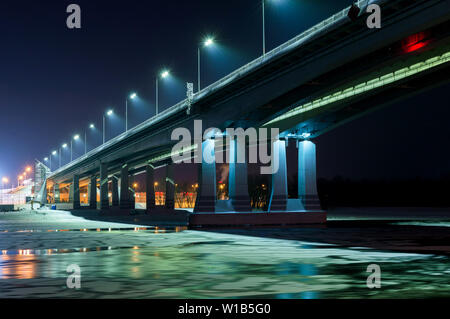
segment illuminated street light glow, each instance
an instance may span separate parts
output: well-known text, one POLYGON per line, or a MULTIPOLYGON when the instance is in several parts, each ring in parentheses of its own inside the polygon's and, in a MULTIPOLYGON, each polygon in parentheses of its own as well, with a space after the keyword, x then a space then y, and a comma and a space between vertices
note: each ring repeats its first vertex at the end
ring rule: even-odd
MULTIPOLYGON (((197 56, 198 54, 198 66, 197 64, 198 70, 197 69, 198 76, 197 82, 198 80, 198 90, 200 93, 201 87, 201 48, 199 45, 197 52, 198 51, 197 56)), ((205 47, 209 47, 213 45, 214 43, 214 38, 212 37, 207 37, 203 42, 203 46, 205 47)))
POLYGON ((26 167, 26 172, 31 172, 32 168, 31 170, 31 167, 27 166, 29 167, 26 167))
POLYGON ((130 99, 134 99, 137 98, 137 94, 136 93, 132 93, 130 96, 130 99))
POLYGON ((63 148, 67 148, 67 144, 65 142, 62 146, 63 148))
POLYGON ((210 37, 208 37, 204 42, 204 46, 207 47, 208 47, 214 44, 214 39, 210 37))
POLYGON ((50 158, 46 157, 45 156, 44 161, 48 161, 49 159, 50 158))
POLYGON ((165 70, 161 72, 161 78, 163 78, 163 79, 168 77, 170 74, 171 73, 167 70, 165 70))
MULTIPOLYGON (((159 80, 157 75, 155 83, 156 84, 155 97, 155 110, 156 116, 159 112, 159 80)), ((166 69, 160 72, 160 76, 158 76, 162 79, 164 79, 170 76, 170 71, 166 69)))
POLYGON ((107 113, 108 116, 111 116, 113 114, 113 110, 108 110, 107 113))
POLYGON ((5 184, 9 182, 9 179, 7 177, 3 177, 2 180, 3 183, 5 184))
POLYGON ((89 128, 94 129, 95 127, 95 125, 94 124, 90 124, 89 128))
POLYGON ((52 155, 56 155, 57 153, 57 151, 53 151, 52 154, 52 155))
POLYGON ((80 136, 78 134, 74 136, 74 140, 79 140, 80 136))

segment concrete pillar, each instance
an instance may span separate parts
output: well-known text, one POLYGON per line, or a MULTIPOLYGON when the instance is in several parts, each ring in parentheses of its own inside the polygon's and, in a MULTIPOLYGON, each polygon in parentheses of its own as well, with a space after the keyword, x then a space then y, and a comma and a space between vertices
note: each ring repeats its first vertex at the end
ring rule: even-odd
POLYGON ((44 205, 48 203, 48 192, 47 185, 48 181, 46 179, 41 187, 43 188, 41 194, 42 194, 40 200, 41 205, 44 205))
POLYGON ((155 198, 154 177, 154 166, 150 164, 149 163, 146 167, 146 207, 147 211, 150 211, 156 208, 155 198))
POLYGON ((118 207, 119 205, 119 197, 118 182, 118 178, 115 176, 113 176, 111 180, 112 192, 112 206, 114 207, 118 207))
POLYGON ((97 178, 96 176, 92 176, 90 180, 89 189, 89 203, 90 209, 97 209, 97 178))
POLYGON ((69 186, 69 203, 73 203, 74 197, 74 188, 73 181, 69 186))
POLYGON ((298 196, 306 210, 321 210, 317 189, 316 166, 316 147, 314 143, 310 141, 303 141, 298 144, 298 196))
POLYGON ((269 212, 276 211, 285 211, 287 207, 288 194, 287 179, 287 173, 286 150, 286 141, 282 140, 277 140, 273 145, 272 155, 274 153, 272 166, 273 164, 276 169, 278 165, 278 170, 272 175, 271 188, 271 194, 269 206, 269 212), (279 163, 273 163, 277 161, 279 163))
POLYGON ((166 182, 165 203, 165 208, 168 210, 174 210, 175 208, 175 188, 174 169, 174 165, 169 163, 166 167, 166 182))
POLYGON ((58 203, 60 203, 60 197, 59 184, 55 183, 54 184, 54 198, 55 204, 58 203))
POLYGON ((128 165, 124 164, 121 169, 120 188, 120 208, 123 209, 129 209, 131 208, 130 199, 129 184, 128 165))
POLYGON ((251 204, 250 197, 248 191, 248 182, 247 163, 238 163, 237 161, 238 157, 237 156, 238 152, 244 152, 240 154, 245 154, 245 145, 239 145, 236 138, 230 141, 230 153, 229 176, 229 194, 230 198, 234 211, 241 212, 251 212, 251 204))
POLYGON ((73 192, 72 194, 73 200, 72 198, 73 205, 73 209, 75 210, 80 209, 80 194, 79 181, 79 177, 78 175, 74 175, 73 177, 72 188, 73 192))
POLYGON ((101 163, 100 166, 100 210, 109 209, 108 184, 108 170, 107 163, 101 163))
POLYGON ((194 212, 215 212, 216 198, 216 166, 215 159, 214 140, 210 139, 202 142, 202 162, 199 167, 199 187, 194 212), (209 157, 206 162, 203 153, 209 153, 208 156, 209 157))
POLYGON ((129 197, 130 205, 131 209, 135 209, 136 207, 136 196, 134 184, 134 175, 129 175, 129 197))

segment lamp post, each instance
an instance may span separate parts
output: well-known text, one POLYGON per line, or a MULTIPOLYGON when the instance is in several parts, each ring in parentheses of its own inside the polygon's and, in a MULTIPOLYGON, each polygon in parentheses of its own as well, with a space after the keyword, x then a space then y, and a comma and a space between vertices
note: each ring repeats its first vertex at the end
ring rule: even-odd
MULTIPOLYGON (((85 148, 84 153, 86 156, 87 150, 87 132, 85 129, 84 140, 84 144, 85 148)), ((90 124, 89 127, 91 129, 95 129, 95 125, 94 124, 90 124)))
MULTIPOLYGON (((128 131, 128 96, 126 99, 126 103, 125 118, 125 131, 128 131)), ((132 93, 129 97, 132 101, 133 100, 137 97, 137 94, 136 93, 132 93)))
POLYGON ((51 153, 50 158, 50 171, 52 168, 52 156, 56 156, 57 155, 57 151, 55 150, 51 153))
POLYGON ((70 149, 70 160, 72 163, 73 159, 73 143, 74 139, 75 141, 79 140, 80 136, 78 134, 74 136, 72 140, 71 138, 70 149))
POLYGON ((105 127, 106 115, 111 116, 113 114, 113 110, 111 109, 112 110, 108 110, 105 116, 105 113, 103 116, 103 145, 105 142, 105 127))
POLYGON ((168 70, 164 70, 160 73, 159 77, 156 77, 156 91, 155 98, 156 116, 159 112, 159 78, 164 79, 170 76, 170 71, 168 70))
POLYGON ((265 56, 266 50, 266 44, 265 37, 266 39, 265 30, 265 1, 267 0, 262 0, 262 29, 263 51, 263 56, 265 56))
POLYGON ((65 142, 59 149, 59 169, 61 166, 61 158, 62 148, 67 148, 67 144, 65 142))
MULTIPOLYGON (((198 92, 200 92, 201 88, 201 47, 198 47, 198 86, 198 92)), ((203 47, 208 47, 214 44, 214 39, 210 37, 209 37, 205 39, 203 43, 203 47)))

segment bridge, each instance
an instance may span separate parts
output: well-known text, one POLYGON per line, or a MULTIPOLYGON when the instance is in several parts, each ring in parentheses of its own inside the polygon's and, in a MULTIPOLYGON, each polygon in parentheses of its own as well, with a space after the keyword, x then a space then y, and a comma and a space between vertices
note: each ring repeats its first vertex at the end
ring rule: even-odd
MULTIPOLYGON (((38 196, 42 203, 58 202, 59 184, 70 185, 70 202, 74 210, 80 209, 80 182, 90 185, 87 197, 90 209, 115 210, 128 214, 134 207, 134 197, 130 187, 130 179, 137 174, 146 173, 146 214, 162 208, 155 205, 154 170, 159 167, 166 166, 166 186, 164 210, 169 214, 174 210, 175 183, 174 164, 171 158, 176 141, 170 140, 173 129, 181 127, 194 132, 194 120, 202 120, 204 128, 215 127, 221 130, 228 128, 277 128, 281 132, 278 139, 272 143, 272 153, 276 153, 280 160, 279 170, 272 174, 270 189, 270 203, 267 212, 252 212, 249 197, 246 164, 230 163, 229 202, 217 201, 215 163, 202 162, 199 166, 199 187, 195 207, 189 218, 191 226, 251 224, 262 225, 321 223, 326 220, 326 214, 321 208, 317 193, 314 138, 341 125, 399 100, 448 82, 450 69, 450 4, 448 0, 384 0, 374 1, 360 0, 355 3, 362 9, 355 21, 349 18, 347 8, 198 92, 191 98, 182 101, 53 172, 49 172, 38 196), (298 199, 287 199, 286 146, 290 139, 296 140, 298 149, 298 199), (382 9, 382 29, 369 29, 366 24, 367 14, 365 9, 369 3, 377 3, 382 9), (97 204, 97 186, 100 190, 100 200, 97 204), (112 197, 111 204, 108 196, 110 192, 112 197)), ((214 145, 215 141, 213 136, 203 141, 203 146, 214 145)), ((192 143, 192 156, 199 145, 192 143)))

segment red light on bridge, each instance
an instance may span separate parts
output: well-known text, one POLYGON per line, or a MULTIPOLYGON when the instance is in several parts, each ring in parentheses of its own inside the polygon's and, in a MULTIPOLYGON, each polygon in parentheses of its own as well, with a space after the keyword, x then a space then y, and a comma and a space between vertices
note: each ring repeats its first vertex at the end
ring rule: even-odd
POLYGON ((416 51, 424 47, 429 44, 430 40, 428 38, 427 40, 427 35, 425 32, 421 32, 410 36, 404 40, 402 42, 402 50, 406 53, 408 53, 416 51))

